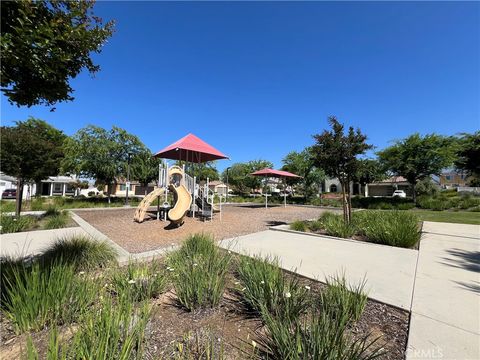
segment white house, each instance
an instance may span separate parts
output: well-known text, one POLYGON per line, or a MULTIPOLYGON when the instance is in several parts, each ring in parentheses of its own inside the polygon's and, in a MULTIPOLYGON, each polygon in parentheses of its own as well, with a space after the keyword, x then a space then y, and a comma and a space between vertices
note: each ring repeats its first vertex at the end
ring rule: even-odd
POLYGON ((42 196, 75 196, 77 192, 75 186, 78 180, 75 176, 51 176, 37 184, 37 189, 36 194, 42 196))

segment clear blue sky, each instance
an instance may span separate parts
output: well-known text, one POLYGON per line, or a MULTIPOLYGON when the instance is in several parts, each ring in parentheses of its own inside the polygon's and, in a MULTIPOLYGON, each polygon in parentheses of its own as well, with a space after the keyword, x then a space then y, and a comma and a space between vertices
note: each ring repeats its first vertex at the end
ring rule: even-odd
POLYGON ((75 102, 57 104, 55 113, 44 107, 19 108, 10 105, 2 95, 1 119, 4 126, 31 116, 41 118, 70 134, 90 123, 104 127, 116 125, 136 134, 153 151, 157 151, 191 131, 231 157, 232 161, 221 161, 216 164, 222 169, 234 162, 261 158, 271 160, 279 168, 282 159, 290 150, 300 150, 312 143, 311 135, 327 128, 327 115, 337 115, 342 122, 362 129, 378 149, 387 146, 392 139, 404 137, 414 132, 452 134, 480 129, 480 3, 412 2, 333 3, 321 2, 244 2, 222 3, 98 2, 95 11, 103 19, 116 19, 116 32, 95 60, 103 67, 94 79, 85 73, 73 81, 75 102))

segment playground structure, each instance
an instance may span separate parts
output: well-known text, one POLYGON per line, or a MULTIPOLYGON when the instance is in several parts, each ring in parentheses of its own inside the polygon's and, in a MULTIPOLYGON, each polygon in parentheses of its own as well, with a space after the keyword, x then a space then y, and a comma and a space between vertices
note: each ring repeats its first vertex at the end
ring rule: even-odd
POLYGON ((194 217, 197 213, 201 218, 212 220, 214 213, 221 213, 222 202, 226 199, 219 195, 219 200, 215 204, 215 194, 209 188, 209 178, 203 186, 197 183, 197 178, 189 175, 185 172, 185 166, 170 166, 165 162, 159 166, 159 173, 158 186, 141 201, 136 210, 134 216, 134 221, 141 223, 144 221, 147 214, 151 213, 150 208, 155 201, 157 206, 156 215, 157 220, 170 220, 172 224, 179 225, 183 224, 184 217, 189 213, 194 217), (170 206, 168 195, 171 191, 173 195, 173 207, 170 206))

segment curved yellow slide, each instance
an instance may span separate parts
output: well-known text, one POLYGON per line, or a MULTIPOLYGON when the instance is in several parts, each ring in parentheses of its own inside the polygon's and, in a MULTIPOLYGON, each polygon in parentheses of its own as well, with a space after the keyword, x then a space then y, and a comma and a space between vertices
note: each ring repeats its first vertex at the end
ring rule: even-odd
POLYGON ((192 203, 192 197, 190 193, 184 185, 181 185, 177 187, 173 186, 175 185, 170 185, 170 190, 175 193, 176 202, 174 206, 168 213, 169 218, 172 223, 181 224, 185 215, 190 208, 192 203))
POLYGON ((151 203, 160 196, 164 194, 164 189, 162 188, 155 188, 152 192, 148 193, 140 203, 137 208, 134 217, 134 221, 139 222, 139 223, 143 222, 146 214, 149 208, 151 203))

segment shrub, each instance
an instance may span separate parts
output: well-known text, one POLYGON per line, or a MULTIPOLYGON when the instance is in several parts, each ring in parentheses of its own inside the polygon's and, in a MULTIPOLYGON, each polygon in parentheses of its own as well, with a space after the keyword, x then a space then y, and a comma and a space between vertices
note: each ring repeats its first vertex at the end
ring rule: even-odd
POLYGON ((59 213, 55 215, 47 216, 47 218, 43 228, 46 229, 56 229, 63 228, 67 226, 69 222, 69 217, 68 213, 64 212, 59 212, 59 213))
POLYGON ((0 212, 14 212, 15 210, 16 205, 15 201, 12 201, 0 200, 0 212))
POLYGON ((375 346, 377 339, 371 341, 368 334, 356 340, 352 340, 347 334, 347 327, 331 318, 327 313, 314 311, 305 319, 298 319, 294 320, 278 318, 266 312, 264 318, 265 326, 267 330, 265 334, 260 334, 259 343, 267 358, 280 359, 335 359, 356 360, 361 359, 368 360, 377 358, 383 353, 380 347, 375 346))
POLYGON ((323 228, 324 228, 328 235, 345 238, 349 238, 353 236, 356 231, 355 227, 352 223, 346 224, 344 220, 342 215, 337 215, 332 213, 326 212, 321 216, 319 220, 322 224, 323 228))
POLYGON ((43 198, 39 197, 37 197, 31 201, 31 205, 30 207, 32 211, 39 211, 43 210, 44 200, 43 198))
POLYGON ((23 231, 31 227, 35 222, 35 218, 32 216, 22 216, 18 217, 0 214, 0 218, 1 234, 10 233, 14 233, 23 231))
POLYGON ((44 216, 48 217, 49 216, 57 216, 61 214, 61 211, 56 208, 55 206, 51 205, 49 205, 46 210, 44 216))
POLYGON ((307 230, 307 226, 305 222, 300 220, 297 220, 290 224, 290 229, 296 231, 304 232, 307 230))
POLYGON ((69 323, 78 318, 90 306, 97 295, 98 288, 93 281, 87 281, 79 276, 75 276, 75 270, 72 266, 60 263, 54 264, 48 268, 42 267, 37 261, 32 264, 24 263, 23 266, 13 266, 6 276, 2 276, 2 281, 5 281, 5 290, 3 307, 6 315, 12 322, 17 333, 32 330, 38 331, 49 325, 65 323, 69 323))
POLYGON ((398 210, 409 210, 415 208, 415 205, 412 203, 400 203, 402 204, 398 204, 397 207, 398 210))
POLYGON ((160 268, 159 262, 154 261, 150 263, 129 262, 128 266, 114 269, 109 276, 111 284, 110 290, 119 295, 127 298, 134 302, 142 301, 151 298, 156 297, 165 291, 167 282, 164 270, 160 268))
POLYGON ((308 227, 312 232, 316 232, 322 229, 323 229, 323 225, 321 221, 317 220, 316 220, 308 223, 308 227))
POLYGON ((168 266, 167 270, 171 271, 173 283, 179 303, 184 307, 191 311, 198 308, 211 307, 218 305, 223 295, 226 280, 226 276, 231 260, 231 255, 220 250, 214 243, 213 239, 209 236, 202 234, 195 234, 186 239, 186 240, 180 249, 170 254, 167 260, 168 266))
POLYGON ((478 206, 471 208, 470 211, 473 212, 480 212, 480 206, 478 206))
POLYGON ((459 207, 462 209, 467 209, 472 208, 476 206, 480 205, 480 199, 478 198, 473 197, 469 196, 464 196, 459 202, 459 207))
POLYGON ((360 233, 366 236, 369 241, 377 243, 409 248, 413 246, 420 240, 421 232, 419 226, 419 219, 415 214, 407 211, 400 211, 396 210, 390 211, 384 211, 366 210, 354 214, 353 221, 360 233))
POLYGON ((74 237, 59 239, 41 255, 42 261, 47 265, 60 261, 68 264, 72 264, 76 269, 80 269, 87 270, 105 266, 115 261, 117 254, 115 250, 108 243, 98 241, 82 236, 74 236, 74 237))
POLYGON ((327 288, 320 294, 319 303, 321 310, 335 321, 344 325, 345 326, 358 320, 363 312, 367 302, 367 296, 364 291, 366 283, 365 280, 354 286, 347 285, 345 275, 335 275, 329 280, 327 280, 327 288))
POLYGON ((262 314, 266 311, 273 314, 277 317, 295 319, 306 310, 309 302, 308 290, 299 284, 298 278, 294 277, 288 278, 278 265, 278 259, 254 257, 255 258, 241 257, 238 262, 237 270, 242 288, 241 292, 244 299, 250 308, 262 314))

